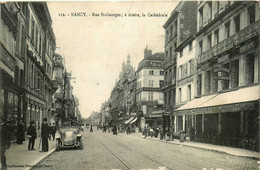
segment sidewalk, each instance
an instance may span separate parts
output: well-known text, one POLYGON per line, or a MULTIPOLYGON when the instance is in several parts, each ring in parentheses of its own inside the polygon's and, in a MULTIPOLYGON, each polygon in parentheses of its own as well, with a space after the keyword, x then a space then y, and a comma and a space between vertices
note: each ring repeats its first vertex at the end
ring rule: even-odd
MULTIPOLYGON (((39 152, 38 148, 39 148, 40 137, 39 137, 35 140, 35 144, 34 148, 37 150, 29 151, 28 150, 28 139, 21 145, 15 144, 17 143, 12 143, 10 147, 11 148, 6 151, 6 157, 8 168, 10 170, 19 170, 24 169, 28 170, 30 169, 42 160, 55 151, 56 141, 50 140, 48 140, 49 144, 49 151, 47 152, 39 152)), ((40 145, 40 149, 41 151, 41 147, 40 145)))
MULTIPOLYGON (((174 139, 174 141, 171 141, 161 140, 158 138, 152 138, 149 136, 143 139, 152 140, 154 140, 159 142, 163 142, 177 145, 181 146, 185 146, 202 149, 212 151, 223 153, 224 153, 235 156, 244 157, 260 160, 260 153, 244 149, 224 146, 215 145, 203 143, 193 142, 190 141, 180 142, 179 139, 174 139)), ((129 135, 126 136, 139 138, 143 138, 141 133, 132 133, 129 135)))

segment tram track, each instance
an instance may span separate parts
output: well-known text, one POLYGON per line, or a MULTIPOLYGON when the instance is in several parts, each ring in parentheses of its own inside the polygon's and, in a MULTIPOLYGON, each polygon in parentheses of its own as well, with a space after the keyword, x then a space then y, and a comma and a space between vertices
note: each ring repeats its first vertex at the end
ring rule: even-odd
MULTIPOLYGON (((132 149, 124 145, 124 146, 121 144, 117 142, 117 146, 121 145, 122 146, 130 151, 135 153, 136 154, 140 155, 140 156, 153 162, 157 164, 170 170, 172 170, 174 169, 170 167, 164 164, 163 164, 156 160, 151 158, 152 157, 148 157, 148 156, 135 151, 135 150, 132 149)), ((99 140, 98 140, 101 145, 105 148, 119 161, 128 169, 130 170, 131 168, 125 164, 123 160, 122 160, 113 152, 105 145, 99 140)))
MULTIPOLYGON (((195 162, 193 161, 187 161, 187 159, 184 161, 178 157, 173 157, 175 156, 170 157, 166 155, 163 157, 174 161, 177 162, 184 164, 187 166, 191 167, 195 169, 202 169, 202 164, 204 164, 205 166, 205 164, 213 166, 211 165, 213 165, 217 167, 218 166, 222 166, 219 168, 230 169, 237 169, 233 167, 231 167, 226 165, 221 162, 214 160, 205 160, 197 159, 199 160, 195 162)), ((139 146, 136 146, 132 144, 131 147, 134 147, 136 149, 142 150, 142 153, 144 153, 145 149, 139 146)), ((158 153, 154 152, 151 150, 148 151, 153 154, 158 155, 158 153)), ((119 136, 117 137, 123 138, 123 136, 119 136)), ((128 146, 123 146, 128 148, 130 147, 128 146)), ((157 142, 162 142, 160 141, 154 141, 157 142)), ((171 143, 167 143, 165 144, 169 144, 171 143)), ((122 143, 117 143, 120 144, 122 143)))

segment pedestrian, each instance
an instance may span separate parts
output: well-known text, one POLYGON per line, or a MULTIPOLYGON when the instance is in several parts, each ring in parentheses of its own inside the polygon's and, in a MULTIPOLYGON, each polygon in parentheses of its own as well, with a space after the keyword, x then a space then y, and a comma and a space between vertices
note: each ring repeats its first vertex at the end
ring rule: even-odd
POLYGON ((113 135, 117 135, 117 127, 115 125, 113 128, 113 135))
POLYGON ((52 133, 53 129, 52 128, 52 124, 50 122, 48 128, 49 126, 49 140, 51 140, 52 133))
POLYGON ((22 120, 19 120, 19 122, 17 128, 17 137, 16 135, 17 139, 17 142, 16 143, 20 145, 24 143, 22 142, 25 141, 25 127, 22 120))
POLYGON ((35 125, 35 121, 31 121, 30 124, 30 125, 27 130, 27 136, 29 137, 28 150, 35 150, 34 148, 35 140, 37 137, 37 135, 35 125))
POLYGON ((106 126, 103 126, 103 133, 106 133, 106 126))
POLYGON ((42 143, 42 152, 48 152, 48 143, 49 133, 49 129, 50 129, 47 122, 47 118, 44 118, 43 121, 41 133, 42 143))
POLYGON ((52 128, 52 135, 54 141, 55 139, 55 134, 57 129, 55 123, 53 123, 52 128))
POLYGON ((6 170, 7 169, 7 165, 6 160, 5 151, 10 148, 11 142, 11 129, 10 120, 8 119, 4 119, 4 121, 1 117, 0 132, 1 132, 0 144, 1 144, 0 148, 1 152, 1 164, 2 170, 6 170))
POLYGON ((93 128, 91 124, 90 132, 93 132, 93 128))
POLYGON ((194 141, 195 133, 195 129, 192 125, 190 128, 190 141, 194 141))

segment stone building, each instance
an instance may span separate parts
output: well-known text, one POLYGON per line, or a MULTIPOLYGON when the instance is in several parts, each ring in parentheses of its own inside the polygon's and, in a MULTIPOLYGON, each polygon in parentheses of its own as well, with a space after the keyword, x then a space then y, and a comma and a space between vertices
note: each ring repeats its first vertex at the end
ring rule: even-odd
POLYGON ((25 23, 25 18, 23 17, 25 13, 25 7, 23 3, 8 2, 8 3, 1 4, 0 11, 0 15, 1 21, 0 25, 1 29, 1 34, 0 39, 1 43, 0 50, 0 92, 0 113, 1 119, 8 118, 11 122, 12 128, 12 139, 16 138, 15 137, 16 131, 16 127, 19 120, 25 121, 26 116, 24 104, 25 97, 24 88, 24 63, 26 56, 26 47, 25 40, 26 36, 25 23))
POLYGON ((50 119, 52 114, 52 96, 56 89, 52 81, 52 67, 53 57, 54 51, 56 47, 55 38, 51 25, 52 21, 48 9, 47 4, 43 2, 38 3, 25 3, 25 8, 26 13, 24 15, 26 19, 26 42, 27 50, 26 48, 25 67, 25 82, 26 98, 25 102, 26 110, 26 122, 28 126, 31 120, 36 121, 36 127, 40 129, 42 118, 46 117, 50 119))
POLYGON ((192 116, 192 121, 196 131, 195 141, 210 143, 246 148, 259 151, 259 96, 260 92, 259 81, 260 76, 259 71, 259 58, 260 50, 259 46, 260 20, 260 11, 258 2, 226 1, 201 1, 198 5, 197 16, 197 30, 196 37, 197 45, 196 49, 197 71, 195 82, 195 99, 176 110, 176 116, 192 116))
MULTIPOLYGON (((177 65, 176 84, 176 103, 175 107, 178 108, 183 105, 194 99, 194 81, 196 74, 196 58, 195 60, 196 55, 195 50, 196 52, 196 44, 195 37, 196 36, 192 35, 177 47, 176 51, 177 53, 177 62, 176 67, 177 65)), ((179 132, 183 130, 187 133, 189 133, 189 127, 192 126, 192 116, 188 116, 182 115, 184 116, 175 116, 174 119, 174 133, 179 134, 179 132)))
POLYGON ((165 58, 165 57, 164 53, 156 53, 152 54, 152 50, 148 50, 146 46, 144 52, 144 59, 138 64, 138 68, 136 72, 137 76, 136 96, 136 100, 138 112, 142 112, 143 116, 140 121, 141 126, 142 130, 145 126, 145 124, 146 124, 152 127, 152 126, 156 126, 157 122, 162 120, 157 120, 158 117, 158 119, 162 119, 162 113, 157 114, 153 114, 154 111, 159 111, 163 109, 163 94, 160 90, 161 85, 162 86, 164 78, 164 71, 163 62, 165 58))

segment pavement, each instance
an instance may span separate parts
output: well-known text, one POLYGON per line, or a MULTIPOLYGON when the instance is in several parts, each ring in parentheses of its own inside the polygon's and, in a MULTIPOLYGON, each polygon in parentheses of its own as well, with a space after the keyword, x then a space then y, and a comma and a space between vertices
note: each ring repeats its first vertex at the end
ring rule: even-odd
MULTIPOLYGON (((47 152, 40 152, 38 148, 39 146, 40 138, 37 138, 35 142, 35 149, 37 150, 32 151, 28 151, 28 140, 27 140, 21 145, 17 145, 16 143, 12 143, 11 147, 6 152, 6 154, 8 169, 14 170, 18 170, 24 169, 29 170, 33 167, 37 167, 37 164, 53 153, 55 151, 55 147, 56 141, 51 140, 47 140, 49 141, 49 151, 47 152)), ((181 142, 177 139, 174 139, 174 141, 161 140, 158 138, 152 138, 149 136, 143 139, 146 140, 153 140, 159 142, 163 142, 171 144, 179 145, 180 147, 184 146, 202 149, 212 151, 229 154, 230 155, 249 158, 260 160, 260 153, 244 149, 222 146, 215 145, 202 143, 194 142, 189 141, 181 142)), ((124 135, 128 137, 135 138, 143 138, 141 133, 132 133, 129 135, 124 134, 126 133, 119 133, 119 135, 124 135)), ((41 151, 41 146, 40 149, 41 151)))
POLYGON ((180 140, 178 139, 174 139, 174 141, 165 140, 161 140, 158 138, 152 138, 149 136, 148 136, 145 138, 143 137, 141 133, 131 133, 129 136, 141 138, 141 137, 147 140, 152 140, 160 142, 164 142, 166 143, 173 144, 181 146, 185 146, 190 147, 202 149, 212 151, 218 152, 240 157, 252 158, 253 159, 260 160, 260 153, 258 152, 248 150, 239 148, 230 147, 217 145, 202 143, 188 141, 180 142, 180 140))
POLYGON ((39 148, 40 139, 41 140, 39 136, 35 141, 35 144, 34 149, 36 150, 28 150, 28 144, 29 140, 27 138, 23 143, 22 145, 19 145, 14 142, 13 142, 8 150, 6 150, 6 157, 8 168, 8 170, 29 170, 33 167, 37 167, 37 164, 44 159, 50 155, 55 151, 56 145, 56 140, 48 140, 49 146, 49 151, 47 152, 40 152, 41 150, 41 143, 39 148))

